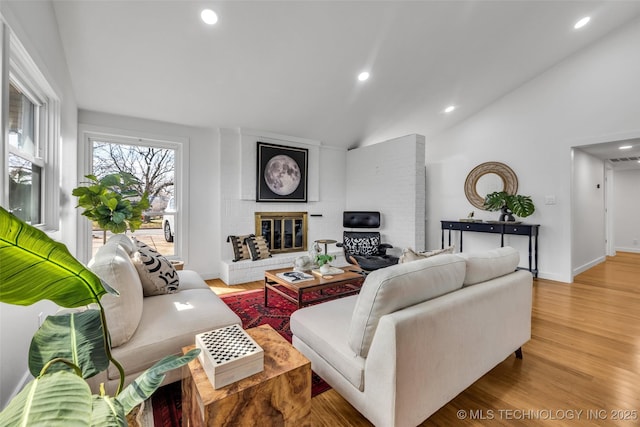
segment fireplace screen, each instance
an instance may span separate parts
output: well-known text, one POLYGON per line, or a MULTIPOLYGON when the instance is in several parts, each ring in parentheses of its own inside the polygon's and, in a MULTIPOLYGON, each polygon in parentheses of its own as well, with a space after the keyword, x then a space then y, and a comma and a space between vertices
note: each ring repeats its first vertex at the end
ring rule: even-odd
POLYGON ((255 212, 255 234, 264 236, 270 249, 271 253, 279 253, 305 251, 307 250, 307 212, 255 212))

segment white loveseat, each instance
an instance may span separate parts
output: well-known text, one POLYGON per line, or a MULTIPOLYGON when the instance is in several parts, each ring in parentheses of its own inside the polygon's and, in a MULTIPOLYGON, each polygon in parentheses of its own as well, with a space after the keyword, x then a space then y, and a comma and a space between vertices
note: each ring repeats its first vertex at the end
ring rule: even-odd
MULTIPOLYGON (((169 294, 143 297, 143 290, 139 275, 130 257, 135 250, 135 246, 125 235, 115 235, 100 249, 87 266, 109 285, 119 291, 120 296, 104 295, 100 301, 104 308, 112 343, 112 356, 124 367, 127 384, 134 380, 145 370, 165 356, 172 354, 182 354, 182 347, 195 344, 195 334, 234 324, 241 324, 240 318, 213 292, 196 272, 187 270, 179 271, 179 292, 169 294)), ((119 378, 118 370, 111 364, 107 370, 88 380, 93 390, 97 391, 100 383, 104 383, 108 393, 113 395, 118 384, 119 378)), ((181 369, 175 369, 168 372, 163 384, 167 384, 181 379, 181 369)))
POLYGON ((532 276, 530 272, 516 269, 520 256, 514 249, 506 247, 477 254, 440 255, 375 271, 368 275, 359 295, 339 299, 298 310, 291 317, 293 345, 312 361, 312 369, 376 426, 415 426, 419 424, 515 351, 530 339, 531 322, 532 276))

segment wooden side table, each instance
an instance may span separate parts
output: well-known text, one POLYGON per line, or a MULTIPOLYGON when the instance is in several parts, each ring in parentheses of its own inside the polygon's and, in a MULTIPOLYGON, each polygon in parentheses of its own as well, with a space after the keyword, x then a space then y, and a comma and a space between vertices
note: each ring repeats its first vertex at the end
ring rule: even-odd
MULTIPOLYGON (((258 422, 264 425, 275 426, 307 426, 311 407, 311 363, 297 350, 269 325, 262 325, 245 331, 264 349, 264 371, 246 378, 217 390, 212 387, 205 372, 197 358, 184 367, 182 386, 182 427, 219 426, 254 426, 258 422)), ((184 354, 195 346, 183 347, 184 354)))

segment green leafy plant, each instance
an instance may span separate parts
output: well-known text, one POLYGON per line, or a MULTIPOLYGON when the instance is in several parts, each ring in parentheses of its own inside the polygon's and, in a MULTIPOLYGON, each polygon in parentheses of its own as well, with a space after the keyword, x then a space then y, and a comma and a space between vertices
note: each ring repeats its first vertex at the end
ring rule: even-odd
POLYGON ((535 207, 530 196, 514 195, 502 191, 500 192, 494 192, 489 194, 485 197, 484 208, 490 211, 495 211, 502 210, 501 221, 507 220, 510 221, 514 221, 513 214, 523 218, 532 215, 535 211, 535 207))
POLYGON ((118 294, 72 256, 64 244, 54 241, 41 231, 23 222, 0 207, 0 302, 25 306, 47 299, 65 308, 79 308, 90 304, 94 308, 49 316, 33 337, 29 352, 29 369, 34 377, 0 414, 0 425, 24 425, 68 426, 79 425, 104 426, 127 426, 126 415, 137 405, 151 396, 163 381, 166 372, 184 365, 196 357, 200 350, 194 350, 183 356, 167 356, 150 368, 123 390, 124 372, 120 364, 112 357, 108 330, 100 298, 107 293, 118 294), (85 379, 107 369, 112 362, 120 372, 120 384, 115 396, 93 395, 85 379))
POLYGON ((111 174, 99 179, 94 175, 85 175, 90 182, 88 186, 81 186, 74 189, 71 194, 78 197, 78 207, 84 208, 82 215, 97 223, 104 230, 108 230, 114 233, 122 233, 129 229, 133 232, 142 225, 142 213, 150 206, 147 192, 141 195, 135 190, 135 185, 139 184, 139 180, 131 174, 126 172, 119 173, 111 174))
POLYGON ((316 256, 315 261, 318 266, 323 266, 321 265, 327 264, 333 260, 335 258, 331 255, 325 254, 320 254, 316 256))

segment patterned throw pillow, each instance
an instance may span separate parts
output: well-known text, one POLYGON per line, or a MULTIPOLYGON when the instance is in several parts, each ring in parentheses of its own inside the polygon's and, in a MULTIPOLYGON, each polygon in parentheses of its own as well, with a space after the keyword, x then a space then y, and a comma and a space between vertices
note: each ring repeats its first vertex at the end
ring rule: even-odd
POLYGON ((378 248, 380 244, 380 236, 360 237, 353 237, 345 236, 343 244, 347 249, 347 253, 348 252, 353 255, 364 256, 369 256, 374 255, 378 253, 378 248))
POLYGON ((146 296, 160 295, 178 292, 179 280, 177 272, 169 260, 144 243, 136 240, 135 243, 137 250, 132 256, 132 260, 139 274, 143 289, 143 295, 146 296))
POLYGON ((450 254, 454 253, 455 246, 451 246, 443 249, 438 249, 430 251, 417 253, 410 248, 408 248, 403 251, 403 255, 399 258, 399 263, 404 263, 423 259, 441 254, 449 253, 450 254))
POLYGON ((253 236, 253 235, 245 239, 245 242, 248 248, 251 255, 251 259, 255 261, 255 260, 264 259, 271 257, 271 252, 270 254, 269 248, 265 239, 263 236, 253 236))
POLYGON ((253 234, 239 236, 231 235, 227 237, 227 242, 231 242, 232 247, 234 254, 233 263, 240 260, 251 259, 251 255, 247 246, 245 240, 250 237, 254 237, 253 234))

